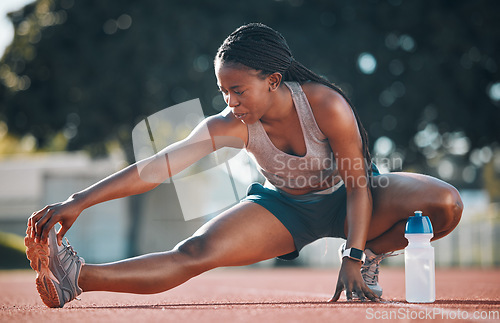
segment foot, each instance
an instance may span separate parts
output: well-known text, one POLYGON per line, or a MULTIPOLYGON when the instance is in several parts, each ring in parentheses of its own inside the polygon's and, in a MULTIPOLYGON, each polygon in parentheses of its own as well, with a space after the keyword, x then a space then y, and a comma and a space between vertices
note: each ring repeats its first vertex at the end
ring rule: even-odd
POLYGON ((84 263, 84 258, 78 257, 66 238, 66 243, 61 246, 57 245, 55 226, 49 233, 48 242, 44 244, 35 242, 34 238, 30 235, 32 228, 28 227, 25 239, 26 251, 27 257, 30 261, 30 266, 37 272, 36 283, 37 289, 44 304, 51 308, 60 307, 76 298, 82 291, 77 284, 81 268, 84 263))
MULTIPOLYGON (((366 257, 365 261, 361 267, 361 274, 363 279, 367 285, 377 296, 381 297, 383 290, 378 281, 380 262, 384 259, 388 257, 395 256, 394 252, 386 253, 378 255, 374 254, 369 248, 364 250, 366 257)), ((342 262, 342 255, 346 247, 346 243, 343 243, 338 250, 340 258, 342 262)), ((352 297, 358 297, 354 292, 352 297)))

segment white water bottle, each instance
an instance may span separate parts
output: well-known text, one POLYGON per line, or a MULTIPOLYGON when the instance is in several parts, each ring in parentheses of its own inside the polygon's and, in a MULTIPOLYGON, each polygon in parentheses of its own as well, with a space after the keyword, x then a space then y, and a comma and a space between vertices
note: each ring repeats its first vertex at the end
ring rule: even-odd
POLYGON ((422 216, 422 211, 415 211, 415 215, 410 217, 406 223, 405 236, 409 243, 405 250, 405 281, 406 301, 412 303, 431 303, 435 301, 435 262, 434 249, 429 242, 433 236, 432 224, 427 216, 422 216))

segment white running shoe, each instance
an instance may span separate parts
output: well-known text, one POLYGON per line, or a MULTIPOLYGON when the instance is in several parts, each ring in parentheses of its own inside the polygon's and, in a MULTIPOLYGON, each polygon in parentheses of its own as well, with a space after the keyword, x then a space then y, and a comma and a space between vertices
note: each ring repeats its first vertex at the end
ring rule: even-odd
POLYGON ((31 227, 28 227, 27 234, 25 238, 26 251, 27 257, 30 261, 30 266, 37 272, 36 283, 37 289, 44 304, 51 308, 60 307, 76 298, 82 291, 77 284, 80 273, 81 267, 85 263, 83 258, 79 257, 69 244, 68 240, 60 246, 57 244, 55 227, 49 232, 48 243, 44 244, 35 242, 30 236, 31 227))

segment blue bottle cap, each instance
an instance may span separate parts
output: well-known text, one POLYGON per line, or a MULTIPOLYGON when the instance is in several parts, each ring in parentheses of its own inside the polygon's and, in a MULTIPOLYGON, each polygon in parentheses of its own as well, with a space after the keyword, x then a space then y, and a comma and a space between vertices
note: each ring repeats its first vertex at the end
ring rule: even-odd
POLYGON ((414 211, 415 215, 408 218, 406 225, 405 232, 407 234, 422 234, 433 233, 433 230, 431 222, 428 216, 422 216, 422 211, 414 211))

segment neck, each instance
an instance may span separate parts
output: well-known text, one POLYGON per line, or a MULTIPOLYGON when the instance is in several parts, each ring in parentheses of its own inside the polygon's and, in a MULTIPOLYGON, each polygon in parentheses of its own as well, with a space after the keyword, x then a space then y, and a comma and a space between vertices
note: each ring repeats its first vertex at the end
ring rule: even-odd
POLYGON ((294 105, 290 90, 288 88, 286 85, 282 84, 274 94, 271 99, 269 107, 266 113, 261 117, 260 121, 263 123, 270 124, 281 123, 294 112, 294 105))

